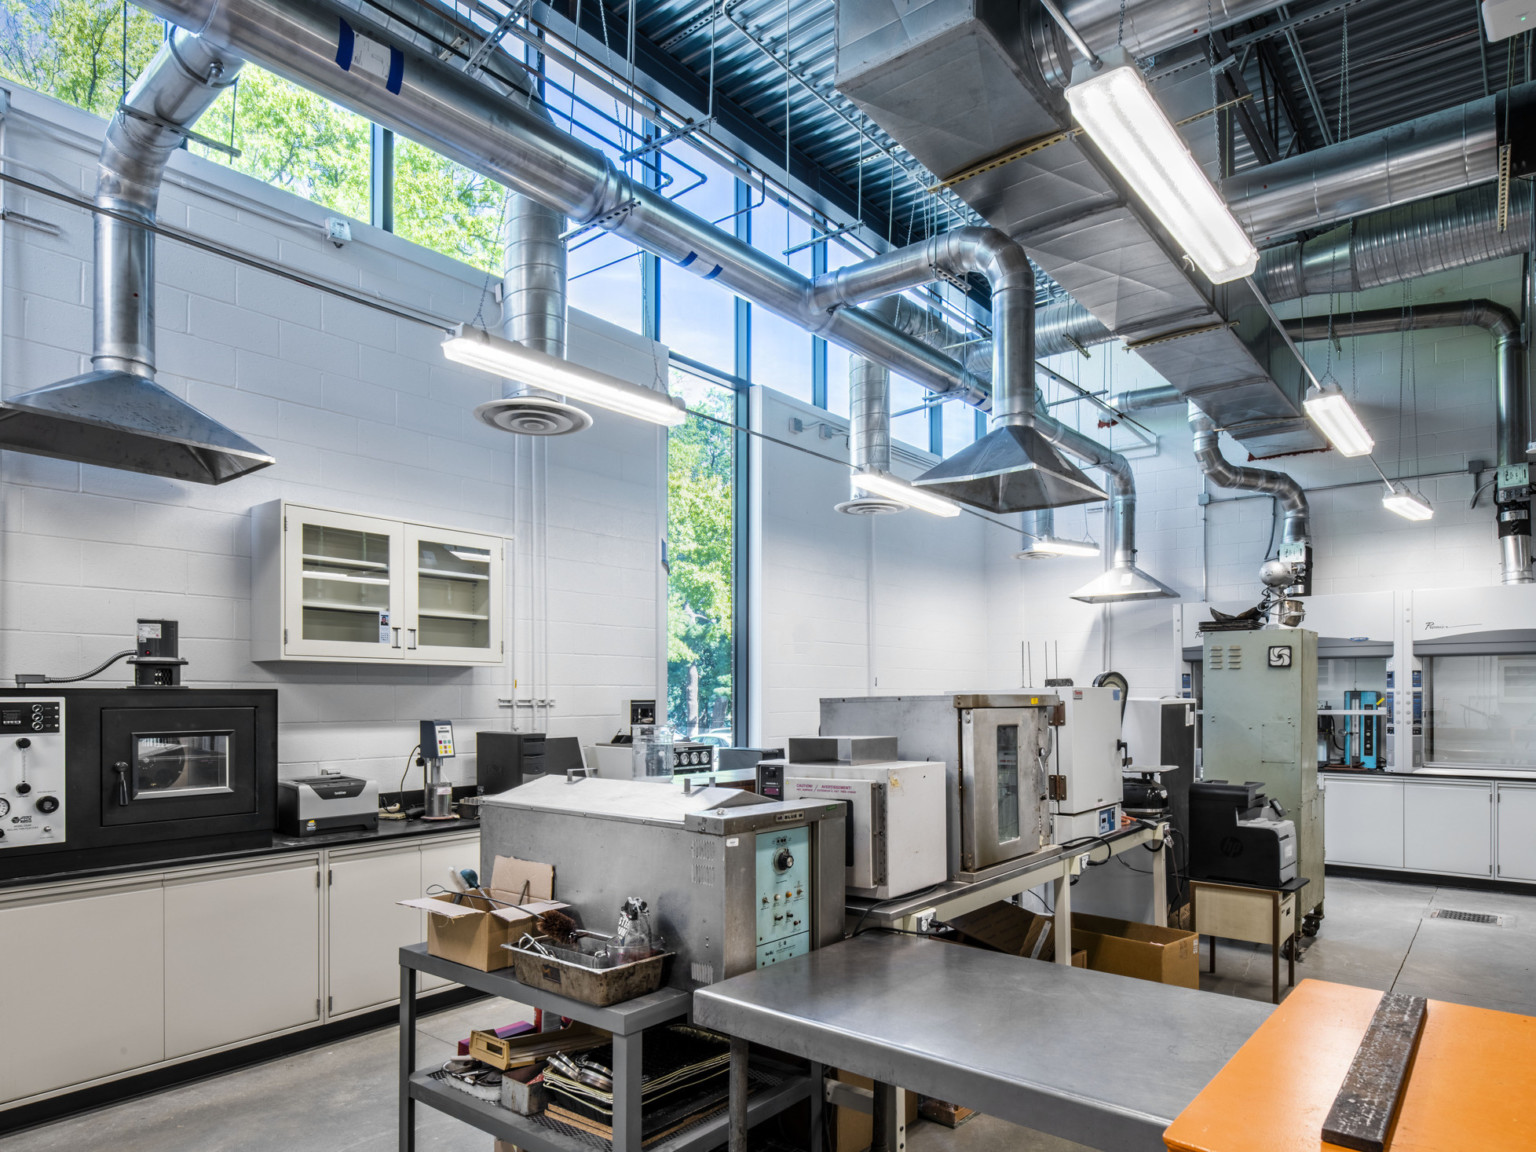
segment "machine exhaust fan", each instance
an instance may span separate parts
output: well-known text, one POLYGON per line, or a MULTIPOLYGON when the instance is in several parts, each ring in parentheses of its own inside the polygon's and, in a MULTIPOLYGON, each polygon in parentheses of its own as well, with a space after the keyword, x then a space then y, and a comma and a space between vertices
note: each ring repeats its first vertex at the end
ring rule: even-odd
POLYGON ((998 427, 981 439, 932 468, 912 483, 962 504, 997 513, 1019 512, 1106 500, 1108 495, 1067 459, 1033 426, 1011 424, 998 427))
POLYGON ((272 464, 275 458, 147 377, 119 370, 97 370, 29 391, 0 403, 0 448, 199 483, 219 484, 272 464))

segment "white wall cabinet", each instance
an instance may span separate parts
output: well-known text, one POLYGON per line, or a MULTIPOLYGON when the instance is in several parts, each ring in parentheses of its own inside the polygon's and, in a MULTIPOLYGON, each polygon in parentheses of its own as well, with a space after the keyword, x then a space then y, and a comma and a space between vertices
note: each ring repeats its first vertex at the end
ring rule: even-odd
MULTIPOLYGON (((0 892, 0 1108, 284 1032, 395 1002, 399 986, 398 948, 425 939, 425 913, 395 904, 445 880, 448 865, 473 866, 479 858, 477 831, 340 849, 313 849, 218 866, 195 867, 0 892)), ((445 987, 448 981, 422 981, 422 991, 445 987)))
POLYGON ((172 1059, 317 1022, 320 1017, 319 988, 320 896, 318 858, 309 854, 301 859, 214 872, 184 874, 166 879, 164 889, 165 1056, 172 1059))
POLYGON ((59 894, 0 896, 0 1104, 160 1062, 164 1057, 162 964, 164 960, 162 890, 157 878, 152 882, 74 886, 59 894))
POLYGON ((504 551, 502 538, 273 500, 252 510, 252 659, 466 665, 499 664, 503 658, 504 551))
POLYGON ((1404 868, 1415 871, 1486 877, 1493 875, 1493 790, 1490 781, 1429 781, 1418 779, 1407 784, 1404 795, 1404 868))
POLYGON ((1536 784, 1511 784, 1500 782, 1497 786, 1496 818, 1498 855, 1495 874, 1502 879, 1536 881, 1536 784))
POLYGON ((1404 868, 1404 785, 1401 780, 1374 778, 1353 778, 1331 775, 1326 777, 1325 834, 1325 858, 1327 862, 1360 866, 1404 868))

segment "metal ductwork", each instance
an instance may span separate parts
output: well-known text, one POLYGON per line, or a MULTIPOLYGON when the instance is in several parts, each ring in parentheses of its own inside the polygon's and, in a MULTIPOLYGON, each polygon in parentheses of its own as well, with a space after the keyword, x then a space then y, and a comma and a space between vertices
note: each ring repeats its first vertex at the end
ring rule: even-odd
POLYGON ((1322 227, 1360 215, 1411 203, 1499 179, 1499 147, 1505 143, 1506 102, 1511 123, 1522 127, 1536 111, 1536 87, 1533 83, 1381 130, 1234 175, 1222 182, 1223 196, 1256 244, 1269 244, 1299 230, 1322 227))
POLYGON ((184 143, 186 131, 234 80, 244 61, 194 35, 179 31, 163 44, 109 123, 100 156, 94 203, 104 211, 94 215, 95 281, 93 371, 0 401, 0 448, 200 483, 219 484, 272 464, 273 457, 155 382, 154 234, 142 225, 153 225, 164 171, 172 153, 184 143))
MULTIPOLYGON (((1212 32, 1254 18, 1284 6, 1284 0, 1124 0, 1056 0, 1062 14, 1088 45, 1097 51, 1118 44, 1138 59, 1162 53, 1183 44, 1202 40, 1212 32)), ((1069 81, 1075 57, 1058 25, 1038 3, 1033 8, 1029 32, 1042 73, 1055 85, 1063 88, 1069 81)))
POLYGON ((993 335, 992 346, 992 432, 929 470, 913 483, 963 504, 1001 513, 1095 501, 1107 497, 1036 428, 1034 329, 1034 274, 1024 250, 993 228, 960 228, 859 264, 818 276, 811 287, 814 305, 828 312, 893 295, 941 276, 957 279, 973 272, 985 276, 991 287, 993 335))
POLYGON ((1310 240, 1263 250, 1254 278, 1271 302, 1303 296, 1355 292, 1527 252, 1531 243, 1532 186, 1528 180, 1515 180, 1510 187, 1507 229, 1500 231, 1497 185, 1483 184, 1446 195, 1363 216, 1310 240))
POLYGON ((862 309, 817 310, 811 300, 810 281, 770 255, 756 249, 618 170, 601 152, 555 127, 528 101, 507 98, 483 82, 382 31, 340 0, 145 0, 145 9, 260 63, 267 68, 565 215, 576 225, 602 226, 770 311, 938 392, 982 407, 988 403, 985 385, 950 357, 894 329, 862 309), (364 62, 377 58, 392 61, 384 77, 364 62), (344 34, 353 48, 350 56, 339 50, 344 34))
MULTIPOLYGON (((536 351, 564 359, 566 350, 567 252, 563 238, 564 216, 526 196, 512 194, 503 231, 502 336, 536 351)), ((524 435, 558 435, 581 431, 593 424, 588 412, 523 384, 508 381, 503 398, 480 405, 475 409, 476 418, 498 429, 524 435)))
MULTIPOLYGON (((1247 283, 1213 286, 1183 266, 1180 256, 1085 138, 1071 135, 1005 163, 1025 143, 1057 136, 1070 125, 1065 102, 1057 85, 1069 56, 1064 38, 1038 5, 983 4, 980 0, 928 0, 907 5, 890 0, 837 0, 837 87, 989 222, 1014 240, 1100 324, 1126 343, 1186 397, 1197 400, 1258 456, 1317 448, 1323 443, 1302 412, 1304 369, 1247 283)), ((1126 29, 1135 31, 1134 53, 1200 37, 1207 27, 1205 3, 1126 0, 1126 29)), ((1116 43, 1119 3, 1084 0, 1064 7, 1096 52, 1116 43)), ((1227 3, 1214 22, 1245 19, 1275 5, 1227 3)))
MULTIPOLYGON (((1190 403, 1189 412, 1193 453, 1202 472, 1212 483, 1224 488, 1264 493, 1275 497, 1283 514, 1282 538, 1282 558, 1290 544, 1300 555, 1296 559, 1280 562, 1285 568, 1284 578, 1277 586, 1271 579, 1271 562, 1266 562, 1262 578, 1272 586, 1292 587, 1299 585, 1310 588, 1310 506, 1304 491, 1298 482, 1284 473, 1231 465, 1219 450, 1217 426, 1208 414, 1190 403)), ((1300 624, 1303 616, 1299 601, 1287 600, 1282 610, 1287 627, 1300 624)))
MULTIPOLYGON (((851 356, 849 361, 850 415, 850 464, 857 471, 890 472, 891 454, 889 396, 889 370, 863 357, 851 356)), ((834 506, 836 511, 851 515, 877 515, 902 512, 907 505, 860 488, 854 476, 851 498, 834 506)))
MULTIPOLYGON (((1433 303, 1402 309, 1383 309, 1327 316, 1315 316, 1286 321, 1286 330, 1298 341, 1352 338, 1434 328, 1478 326, 1494 337, 1496 364, 1496 441, 1498 467, 1526 464, 1528 437, 1524 359, 1526 350, 1518 317, 1506 307, 1485 299, 1460 302, 1433 303)), ((1501 577, 1504 584, 1533 583, 1530 498, 1496 488, 1497 522, 1501 553, 1501 577)))

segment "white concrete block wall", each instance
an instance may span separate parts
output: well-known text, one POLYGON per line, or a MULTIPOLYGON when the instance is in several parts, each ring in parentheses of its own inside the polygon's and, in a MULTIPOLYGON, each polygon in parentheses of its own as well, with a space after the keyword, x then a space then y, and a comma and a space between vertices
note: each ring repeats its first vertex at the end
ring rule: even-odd
MULTIPOLYGON (((446 363, 439 331, 162 238, 157 245, 159 381, 275 455, 277 465, 217 489, 9 452, 0 453, 0 681, 19 671, 71 674, 128 645, 137 616, 179 619, 189 685, 278 687, 282 775, 339 767, 396 787, 420 717, 451 718, 466 749, 476 728, 508 728, 514 714, 496 703, 515 694, 556 699, 547 728, 591 742, 611 735, 628 698, 655 693, 657 638, 657 540, 664 530, 663 440, 652 426, 600 411, 590 432, 536 447, 475 422, 472 407, 501 393, 500 381, 446 363), (515 538, 516 619, 507 636, 517 664, 473 669, 409 669, 385 665, 253 664, 249 657, 249 508, 277 497, 355 512, 411 519, 515 538), (550 659, 534 662, 531 620, 538 615, 550 659)), ((163 222, 359 292, 450 320, 469 320, 480 306, 483 275, 360 223, 340 251, 322 238, 323 209, 189 154, 176 154, 161 200, 163 222)), ((92 224, 83 211, 10 187, 7 207, 60 226, 61 236, 5 225, 1 371, 7 396, 89 369, 92 224)), ((18 88, 6 127, 6 153, 84 193, 93 187, 100 120, 18 88)), ((665 369, 665 348, 575 311, 568 340, 572 359, 646 384, 665 369)), ((472 756, 448 765, 454 781, 473 779, 472 756)), ((94 683, 126 683, 121 665, 94 683)))

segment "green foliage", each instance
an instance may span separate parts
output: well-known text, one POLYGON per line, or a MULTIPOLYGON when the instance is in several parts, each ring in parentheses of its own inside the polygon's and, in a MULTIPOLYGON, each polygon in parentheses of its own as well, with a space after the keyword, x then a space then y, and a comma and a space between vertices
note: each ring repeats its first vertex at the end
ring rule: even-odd
POLYGON ((402 237, 498 276, 502 273, 501 226, 504 218, 505 190, 495 182, 412 141, 397 139, 395 149, 395 232, 402 237))
MULTIPOLYGON (((0 75, 105 117, 119 104, 124 89, 124 8, 115 0, 0 0, 0 75)), ((126 12, 126 74, 129 87, 152 58, 164 38, 162 21, 131 5, 126 12)))
MULTIPOLYGON (((670 430, 668 462, 669 485, 668 712, 674 728, 688 732, 690 668, 698 667, 698 709, 701 730, 710 726, 711 710, 718 701, 728 720, 732 693, 733 612, 733 514, 732 495, 733 439, 731 429, 693 415, 686 424, 670 430)), ((710 389, 690 406, 725 420, 732 417, 732 396, 718 389, 710 389)))

